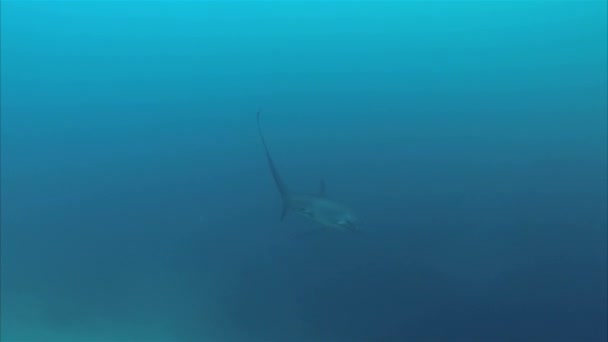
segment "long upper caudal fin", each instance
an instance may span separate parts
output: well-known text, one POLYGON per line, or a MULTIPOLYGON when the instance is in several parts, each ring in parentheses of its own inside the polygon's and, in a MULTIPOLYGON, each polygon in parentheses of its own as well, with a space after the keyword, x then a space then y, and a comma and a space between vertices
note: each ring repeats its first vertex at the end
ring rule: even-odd
POLYGON ((320 182, 319 195, 323 197, 327 196, 326 195, 326 187, 324 179, 321 179, 320 182))
POLYGON ((281 196, 283 207, 281 218, 282 221, 288 209, 289 197, 288 191, 286 186, 277 170, 273 160, 271 156, 265 139, 261 129, 260 120, 261 112, 262 111, 258 110, 257 115, 257 126, 259 135, 264 148, 268 164, 272 175, 278 190, 281 196))

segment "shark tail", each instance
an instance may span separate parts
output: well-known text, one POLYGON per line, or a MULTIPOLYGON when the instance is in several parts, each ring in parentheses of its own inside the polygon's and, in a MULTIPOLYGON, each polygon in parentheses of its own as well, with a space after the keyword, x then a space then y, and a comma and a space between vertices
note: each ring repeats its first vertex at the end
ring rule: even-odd
POLYGON ((282 209, 280 220, 281 221, 283 221, 286 215, 289 210, 289 202, 285 199, 283 199, 282 204, 283 204, 282 209))
POLYGON ((290 199, 289 192, 277 169, 273 160, 271 156, 265 139, 261 129, 260 123, 260 119, 261 111, 259 110, 256 117, 257 121, 257 125, 258 131, 264 150, 269 168, 276 186, 281 198, 282 202, 282 206, 281 221, 283 220, 289 210, 290 204, 289 206, 290 199))

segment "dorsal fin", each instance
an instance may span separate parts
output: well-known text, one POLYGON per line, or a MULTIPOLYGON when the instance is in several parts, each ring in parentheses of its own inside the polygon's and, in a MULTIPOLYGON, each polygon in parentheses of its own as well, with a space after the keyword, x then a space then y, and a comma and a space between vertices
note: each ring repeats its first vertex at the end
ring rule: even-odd
POLYGON ((327 196, 326 195, 326 187, 324 179, 321 179, 320 182, 319 195, 323 197, 327 196))

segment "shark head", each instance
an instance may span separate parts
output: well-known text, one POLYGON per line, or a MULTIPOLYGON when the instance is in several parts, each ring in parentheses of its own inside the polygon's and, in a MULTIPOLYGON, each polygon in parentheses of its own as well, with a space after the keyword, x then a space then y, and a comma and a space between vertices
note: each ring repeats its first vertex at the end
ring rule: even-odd
POLYGON ((289 208, 293 211, 325 227, 343 231, 358 231, 358 226, 357 219, 353 211, 349 208, 342 204, 322 196, 308 195, 296 195, 290 198, 289 208))

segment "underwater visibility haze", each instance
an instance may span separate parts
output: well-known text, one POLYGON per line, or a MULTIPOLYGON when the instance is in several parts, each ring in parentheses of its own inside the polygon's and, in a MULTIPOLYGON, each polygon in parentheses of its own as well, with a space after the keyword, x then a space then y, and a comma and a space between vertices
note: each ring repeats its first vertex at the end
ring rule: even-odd
POLYGON ((605 341, 607 337, 607 205, 607 2, 599 1, 5 1, 1 3, 1 293, 0 339, 4 342, 176 342, 561 341, 605 341))

